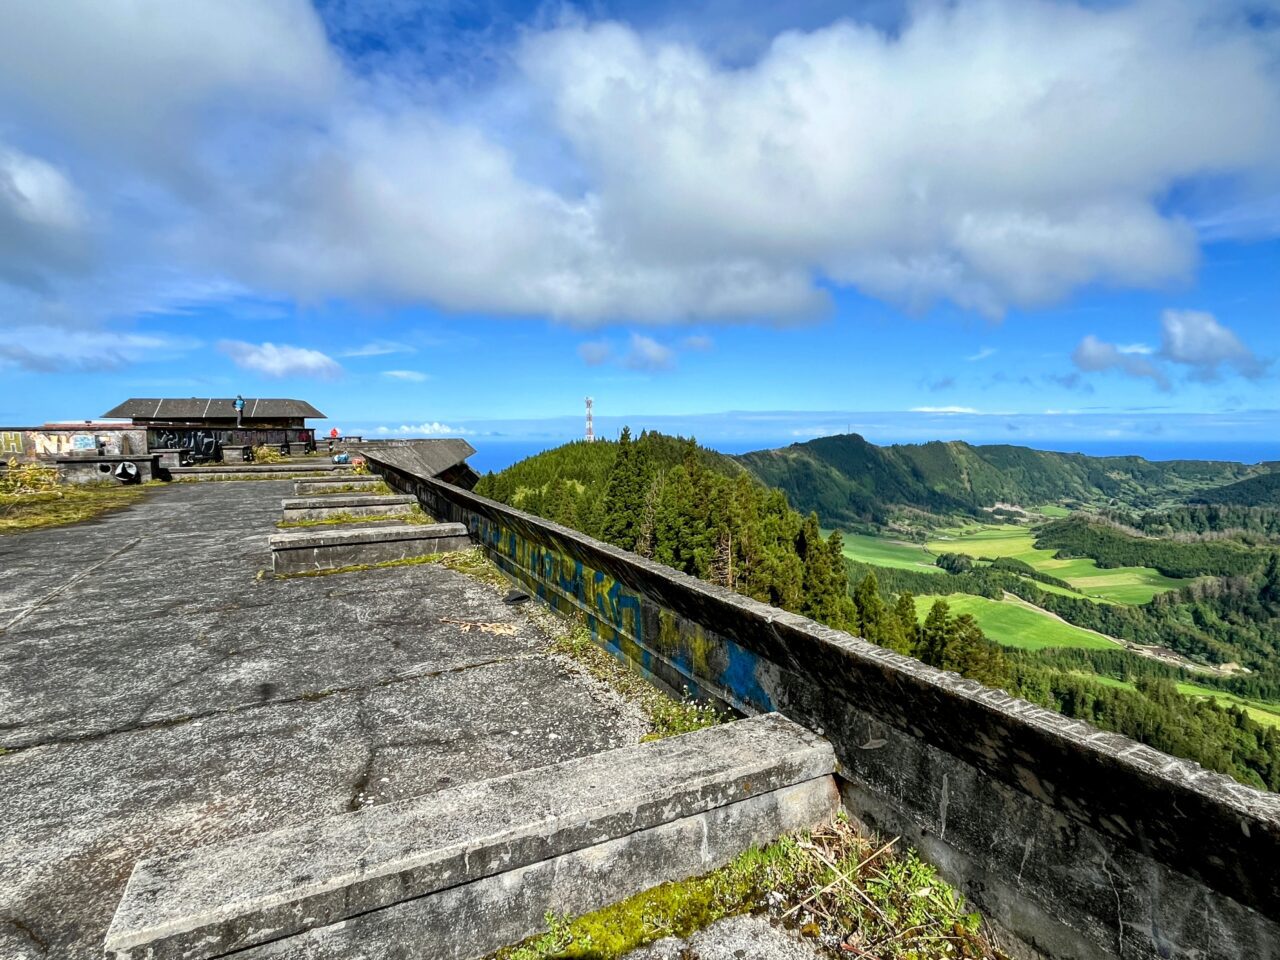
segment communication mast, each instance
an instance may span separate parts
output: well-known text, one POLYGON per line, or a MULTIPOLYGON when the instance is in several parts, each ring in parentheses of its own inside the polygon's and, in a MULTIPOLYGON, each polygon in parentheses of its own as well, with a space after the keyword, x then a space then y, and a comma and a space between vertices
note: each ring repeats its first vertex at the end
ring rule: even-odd
POLYGON ((586 408, 585 431, 585 442, 594 442, 595 438, 593 424, 593 414, 592 410, 593 404, 593 398, 587 396, 585 399, 586 408))

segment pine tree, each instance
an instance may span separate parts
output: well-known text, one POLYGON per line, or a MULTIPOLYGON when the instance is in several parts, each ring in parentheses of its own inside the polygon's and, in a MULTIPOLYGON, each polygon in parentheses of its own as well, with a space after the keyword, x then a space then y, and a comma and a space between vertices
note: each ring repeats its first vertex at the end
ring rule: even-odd
POLYGON ((921 626, 919 643, 916 652, 917 657, 924 662, 936 667, 944 668, 946 661, 954 627, 948 604, 941 599, 934 603, 921 626))

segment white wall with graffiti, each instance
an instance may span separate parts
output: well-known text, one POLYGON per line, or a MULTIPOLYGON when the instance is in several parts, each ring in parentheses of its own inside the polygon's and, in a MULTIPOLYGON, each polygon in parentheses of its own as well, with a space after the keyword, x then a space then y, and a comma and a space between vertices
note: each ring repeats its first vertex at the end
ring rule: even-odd
POLYGON ((53 459, 58 457, 95 454, 122 455, 147 452, 147 439, 145 428, 109 429, 87 425, 85 428, 28 428, 0 429, 0 463, 15 460, 22 462, 53 459))

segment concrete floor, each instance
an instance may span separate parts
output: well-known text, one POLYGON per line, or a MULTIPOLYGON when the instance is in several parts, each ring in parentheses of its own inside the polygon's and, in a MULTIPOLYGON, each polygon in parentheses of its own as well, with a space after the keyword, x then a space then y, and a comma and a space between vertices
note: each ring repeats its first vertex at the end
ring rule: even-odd
POLYGON ((179 484, 153 491, 138 506, 85 525, 0 537, 0 746, 10 752, 0 757, 0 957, 99 957, 106 929, 135 860, 273 828, 633 743, 646 729, 642 713, 568 660, 548 653, 546 635, 519 609, 502 603, 502 591, 434 564, 283 581, 256 578, 270 563, 267 541, 291 482, 179 484))

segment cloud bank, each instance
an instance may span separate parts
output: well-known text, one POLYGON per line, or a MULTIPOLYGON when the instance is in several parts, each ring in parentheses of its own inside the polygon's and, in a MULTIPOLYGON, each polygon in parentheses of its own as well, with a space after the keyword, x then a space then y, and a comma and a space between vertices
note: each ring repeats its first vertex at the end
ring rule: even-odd
POLYGON ((275 378, 296 377, 306 377, 322 379, 334 379, 342 374, 342 368, 336 361, 320 351, 288 345, 279 345, 268 342, 256 344, 233 340, 224 340, 217 343, 218 350, 228 357, 239 367, 275 378))
MULTIPOLYGON (((728 66, 694 46, 644 34, 622 23, 571 21, 524 32, 516 47, 493 52, 509 68, 484 88, 353 68, 304 0, 113 4, 68 0, 57 4, 8 4, 0 12, 0 106, 11 119, 0 153, 0 306, 34 293, 101 310, 103 280, 86 288, 85 271, 108 271, 116 285, 150 284, 162 265, 305 301, 333 297, 556 318, 572 323, 801 320, 823 313, 831 285, 852 287, 911 310, 946 301, 992 316, 1055 302, 1085 284, 1154 287, 1189 276, 1199 256, 1196 230, 1166 200, 1180 185, 1203 180, 1232 183, 1233 199, 1269 188, 1280 178, 1280 94, 1277 31, 1222 6, 1158 0, 1092 8, 1037 0, 980 0, 925 4, 894 34, 852 21, 777 36, 754 61, 728 66)), ((1248 363, 1220 341, 1214 370, 1248 363)))

